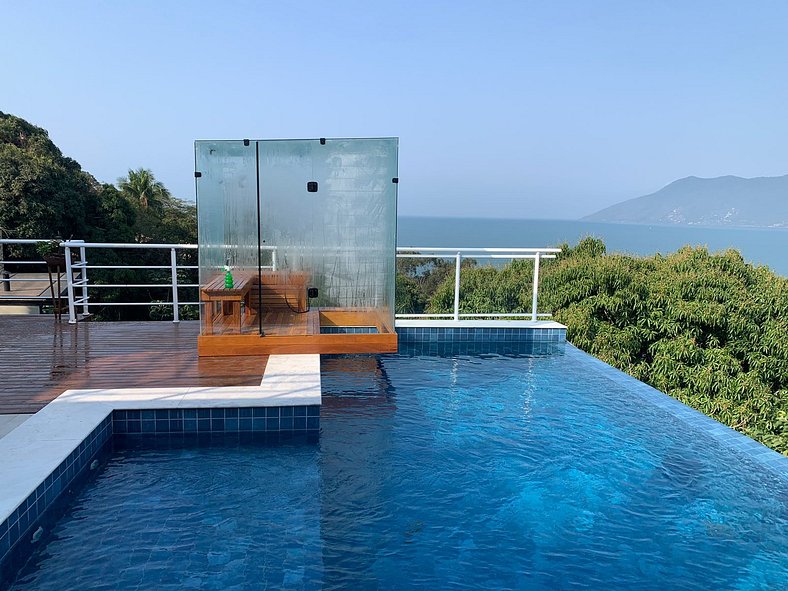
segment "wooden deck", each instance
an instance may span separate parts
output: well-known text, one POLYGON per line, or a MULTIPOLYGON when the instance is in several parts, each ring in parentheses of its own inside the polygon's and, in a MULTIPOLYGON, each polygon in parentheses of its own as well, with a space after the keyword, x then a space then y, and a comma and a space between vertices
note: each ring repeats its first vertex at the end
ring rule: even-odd
POLYGON ((247 356, 199 358, 197 352, 198 321, 175 323, 167 322, 85 322, 70 326, 65 320, 57 324, 51 316, 0 316, 0 414, 33 413, 67 389, 98 388, 257 385, 261 381, 267 357, 263 355, 247 356))
POLYGON ((295 313, 279 309, 266 312, 263 317, 264 337, 260 337, 256 323, 257 316, 251 315, 240 335, 237 330, 224 330, 214 321, 212 334, 204 334, 197 339, 198 352, 201 357, 232 357, 240 355, 301 354, 386 353, 397 351, 397 335, 387 319, 377 310, 361 308, 357 309, 314 309, 305 313, 295 313), (321 334, 320 326, 371 326, 377 329, 377 333, 363 334, 321 334))
MULTIPOLYGON (((266 312, 263 316, 263 330, 266 335, 278 336, 314 335, 320 333, 320 314, 318 310, 314 309, 304 313, 298 313, 287 310, 275 309, 266 312)), ((212 327, 213 335, 227 335, 238 334, 238 328, 232 315, 228 315, 223 318, 214 319, 212 327)), ((259 331, 258 316, 253 313, 247 313, 243 319, 241 334, 258 335, 259 331)))

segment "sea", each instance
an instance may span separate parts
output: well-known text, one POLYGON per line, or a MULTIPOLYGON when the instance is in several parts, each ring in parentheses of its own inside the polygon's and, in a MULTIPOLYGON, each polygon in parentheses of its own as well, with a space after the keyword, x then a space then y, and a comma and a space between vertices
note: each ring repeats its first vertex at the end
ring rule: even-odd
POLYGON ((400 216, 398 220, 398 247, 551 247, 566 243, 575 246, 582 238, 590 236, 600 238, 605 242, 608 252, 638 255, 668 254, 686 245, 706 247, 713 252, 734 248, 740 252, 746 261, 755 265, 764 265, 780 275, 788 276, 788 228, 728 228, 604 223, 573 220, 416 217, 400 216))

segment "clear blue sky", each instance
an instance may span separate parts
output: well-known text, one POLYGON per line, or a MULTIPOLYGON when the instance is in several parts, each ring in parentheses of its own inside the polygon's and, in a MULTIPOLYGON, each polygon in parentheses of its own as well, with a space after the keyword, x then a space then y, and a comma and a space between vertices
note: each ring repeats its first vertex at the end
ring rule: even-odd
POLYGON ((651 192, 683 176, 770 176, 788 174, 788 2, 781 0, 751 2, 628 0, 430 2, 426 1, 212 2, 139 1, 129 2, 5 2, 0 5, 0 108, 48 129, 54 142, 100 180, 113 182, 131 167, 148 167, 179 197, 193 199, 193 142, 194 138, 400 136, 400 214, 575 218, 621 200, 651 192))

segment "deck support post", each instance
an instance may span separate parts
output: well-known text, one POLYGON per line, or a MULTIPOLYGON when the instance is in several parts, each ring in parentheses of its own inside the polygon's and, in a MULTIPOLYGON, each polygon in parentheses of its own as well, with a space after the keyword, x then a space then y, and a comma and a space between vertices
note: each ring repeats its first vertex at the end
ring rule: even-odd
POLYGON ((74 285, 72 265, 72 255, 70 246, 65 246, 65 254, 66 276, 69 317, 68 324, 76 324, 77 320, 76 307, 74 293, 74 285))
POLYGON ((537 319, 538 285, 539 281, 540 255, 540 251, 535 253, 534 263, 532 301, 532 307, 531 320, 535 322, 537 319))
POLYGON ((178 287, 177 270, 177 254, 175 248, 171 248, 171 275, 172 287, 173 323, 179 323, 178 287))
POLYGON ((461 265, 462 256, 461 252, 457 252, 456 257, 455 280, 454 305, 454 320, 459 322, 460 283, 461 265))
POLYGON ((2 290, 7 292, 11 291, 11 284, 8 280, 10 279, 10 275, 5 268, 4 262, 5 258, 5 242, 0 245, 0 280, 2 280, 2 290))

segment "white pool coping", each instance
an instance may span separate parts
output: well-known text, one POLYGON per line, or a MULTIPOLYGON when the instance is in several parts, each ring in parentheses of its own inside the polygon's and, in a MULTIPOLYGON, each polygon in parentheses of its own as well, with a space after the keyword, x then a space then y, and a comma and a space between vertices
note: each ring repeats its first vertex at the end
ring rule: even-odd
POLYGON ((93 389, 67 390, 0 440, 0 523, 8 518, 16 509, 91 433, 108 416, 115 410, 246 407, 321 405, 320 355, 273 355, 269 357, 260 386, 232 387, 204 387, 93 389))

